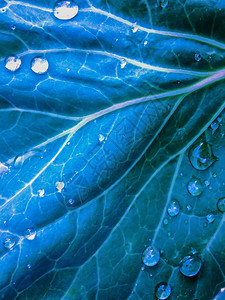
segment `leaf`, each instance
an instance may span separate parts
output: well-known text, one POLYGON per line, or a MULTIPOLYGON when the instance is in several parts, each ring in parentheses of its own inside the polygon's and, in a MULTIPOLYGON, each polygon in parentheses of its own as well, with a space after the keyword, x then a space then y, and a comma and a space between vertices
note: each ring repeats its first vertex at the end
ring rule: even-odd
POLYGON ((224 59, 225 43, 223 34, 225 6, 221 1, 163 1, 83 1, 76 1, 79 11, 75 17, 67 21, 58 19, 53 15, 54 1, 1 1, 0 26, 0 108, 1 112, 0 161, 1 184, 0 189, 1 211, 0 228, 0 286, 2 299, 153 299, 156 285, 164 280, 172 286, 171 299, 213 299, 224 285, 224 216, 217 208, 217 200, 224 196, 224 125, 219 124, 217 129, 207 128, 220 115, 224 119, 224 59), (188 158, 189 149, 197 141, 205 141, 212 145, 213 153, 220 159, 207 170, 199 171, 192 167, 188 158), (192 279, 183 276, 179 271, 179 261, 195 250, 203 263, 200 273, 192 279), (142 251, 151 243, 163 252, 156 266, 143 269, 141 259, 142 251), (193 176, 211 184, 204 187, 202 195, 193 198, 187 191, 187 183, 193 176), (47 59, 49 67, 46 73, 38 74, 31 70, 34 59, 39 57, 47 59), (169 217, 167 213, 168 205, 172 199, 177 199, 182 207, 177 217, 169 217), (5 67, 9 56, 17 56, 21 61, 21 66, 14 73, 5 67), (208 225, 206 216, 213 213, 216 218, 208 225), (194 208, 189 212, 186 205, 190 205, 194 208))

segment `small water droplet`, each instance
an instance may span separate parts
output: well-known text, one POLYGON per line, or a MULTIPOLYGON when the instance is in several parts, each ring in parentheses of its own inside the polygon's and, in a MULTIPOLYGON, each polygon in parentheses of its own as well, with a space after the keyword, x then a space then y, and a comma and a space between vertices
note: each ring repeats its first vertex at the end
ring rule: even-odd
POLYGON ((15 56, 10 56, 6 58, 5 63, 5 68, 8 69, 8 70, 13 72, 19 69, 21 65, 21 59, 19 57, 15 56))
POLYGON ((56 18, 62 20, 69 20, 73 18, 77 15, 79 9, 78 7, 73 0, 69 0, 65 1, 57 1, 54 8, 53 13, 56 18))
POLYGON ((124 58, 123 60, 122 58, 120 66, 122 70, 125 66, 126 66, 127 62, 124 58))
POLYGON ((8 237, 4 239, 3 244, 4 247, 9 250, 12 250, 16 243, 15 239, 12 237, 8 237))
POLYGON ((215 218, 216 217, 212 214, 208 214, 210 215, 207 215, 206 220, 207 218, 208 223, 210 223, 214 222, 215 218))
POLYGON ((215 172, 213 172, 212 175, 213 178, 216 178, 217 177, 217 173, 215 172))
POLYGON ((144 266, 142 266, 141 269, 143 272, 145 270, 144 266))
POLYGON ((44 197, 45 191, 44 189, 39 189, 38 192, 38 196, 40 197, 44 197))
POLYGON ((36 235, 36 230, 32 227, 27 229, 26 228, 25 234, 25 238, 29 240, 34 240, 34 239, 36 235))
POLYGON ((176 200, 172 200, 169 205, 167 210, 169 215, 172 217, 177 216, 179 214, 180 210, 180 205, 178 201, 176 200))
POLYGON ((204 180, 206 181, 204 182, 207 188, 210 184, 210 182, 208 180, 204 180))
POLYGON ((31 264, 28 264, 27 267, 29 270, 31 268, 31 264))
POLYGON ((138 27, 136 21, 133 25, 132 32, 135 33, 138 31, 138 27))
POLYGON ((75 203, 74 199, 69 199, 68 201, 68 205, 72 205, 71 206, 75 203))
POLYGON ((16 25, 12 24, 11 23, 10 27, 13 31, 14 30, 16 29, 16 25))
POLYGON ((194 57, 196 59, 194 60, 198 62, 201 61, 201 55, 198 53, 196 53, 194 57))
POLYGON ((56 189, 57 189, 60 194, 65 185, 64 182, 56 182, 55 187, 56 185, 56 189))
POLYGON ((192 210, 192 206, 191 205, 187 205, 186 207, 188 211, 191 211, 192 210))
POLYGON ((218 120, 215 120, 210 126, 212 130, 213 135, 218 128, 219 128, 220 124, 218 120))
POLYGON ((34 73, 38 74, 42 74, 46 73, 49 67, 49 64, 47 59, 42 57, 37 57, 33 58, 33 59, 31 63, 31 68, 34 73))
POLYGON ((217 120, 221 126, 223 119, 220 117, 218 117, 217 120))
POLYGON ((218 158, 214 156, 212 150, 212 146, 206 142, 199 141, 190 149, 189 154, 189 159, 193 167, 198 170, 205 170, 209 167, 216 161, 218 160, 218 158))
POLYGON ((191 195, 197 197, 195 196, 200 196, 202 194, 203 190, 203 188, 202 183, 200 179, 195 177, 194 175, 191 180, 188 183, 188 191, 191 195))
POLYGON ((224 213, 225 211, 225 197, 221 198, 220 198, 217 203, 217 207, 220 212, 224 213))
POLYGON ((166 226, 168 223, 168 219, 165 218, 163 222, 166 226))
POLYGON ((160 6, 163 8, 167 7, 169 1, 167 0, 160 0, 160 6))
POLYGON ((144 44, 145 47, 148 43, 148 41, 146 39, 143 44, 144 44))
POLYGON ((185 276, 190 277, 194 276, 198 274, 201 268, 201 260, 198 256, 192 255, 191 256, 187 256, 183 258, 180 262, 179 267, 180 272, 185 276))
POLYGON ((171 288, 169 284, 165 282, 160 282, 162 283, 157 284, 155 290, 155 296, 158 298, 156 299, 163 300, 168 299, 171 294, 171 288))
POLYGON ((0 9, 1 13, 2 13, 6 12, 6 8, 4 7, 0 9))
POLYGON ((69 72, 70 70, 70 68, 66 68, 66 71, 69 72))
POLYGON ((105 139, 105 137, 101 134, 99 134, 98 137, 99 142, 103 142, 105 139))
POLYGON ((147 247, 144 251, 142 255, 142 260, 145 265, 150 267, 154 266, 158 263, 160 258, 160 254, 158 250, 153 246, 148 246, 150 247, 147 247))

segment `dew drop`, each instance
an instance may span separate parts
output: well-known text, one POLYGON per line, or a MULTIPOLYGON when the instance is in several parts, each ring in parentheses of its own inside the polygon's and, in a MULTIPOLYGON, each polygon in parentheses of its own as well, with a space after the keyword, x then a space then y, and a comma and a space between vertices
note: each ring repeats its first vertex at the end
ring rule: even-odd
POLYGON ((147 247, 144 251, 142 255, 142 260, 145 265, 150 267, 154 266, 158 263, 160 258, 160 254, 158 250, 153 246, 148 246, 150 247, 147 247))
POLYGON ((218 158, 214 156, 212 150, 212 146, 206 142, 199 141, 198 143, 197 143, 190 149, 189 154, 189 159, 193 167, 198 170, 205 170, 209 167, 216 161, 218 160, 218 158))
POLYGON ((29 270, 31 268, 31 264, 28 264, 27 267, 29 270))
POLYGON ((44 189, 39 189, 38 192, 38 196, 40 197, 44 197, 45 191, 44 189))
POLYGON ((21 65, 21 59, 19 57, 15 56, 10 56, 6 58, 5 63, 5 68, 8 69, 8 70, 13 72, 19 69, 21 65))
POLYGON ((99 142, 103 142, 105 139, 105 137, 101 134, 99 134, 98 137, 99 142))
POLYGON ((76 5, 74 1, 70 0, 66 1, 57 1, 54 8, 53 12, 55 17, 60 20, 69 20, 73 18, 77 15, 79 9, 77 5, 76 5))
POLYGON ((192 277, 198 274, 201 268, 201 259, 197 256, 193 255, 191 256, 187 256, 183 258, 180 262, 179 267, 180 272, 185 276, 190 277, 192 277))
POLYGON ((219 128, 220 124, 218 120, 215 120, 210 126, 212 130, 213 135, 218 128, 219 128))
POLYGON ((197 197, 195 196, 200 196, 202 194, 203 190, 203 188, 202 183, 200 179, 195 177, 194 175, 191 180, 188 183, 188 191, 192 196, 197 197))
POLYGON ((0 9, 0 10, 2 13, 6 12, 6 8, 4 7, 0 9))
POLYGON ((180 205, 178 201, 176 200, 172 200, 169 205, 167 210, 169 215, 172 217, 177 216, 179 214, 180 210, 180 205))
POLYGON ((191 205, 187 205, 186 207, 188 211, 191 211, 192 210, 192 206, 191 205))
POLYGON ((12 24, 11 24, 10 28, 13 30, 15 30, 16 29, 16 25, 12 24))
POLYGON ((225 211, 225 197, 221 198, 220 198, 217 203, 217 207, 220 212, 224 213, 225 211))
POLYGON ((206 218, 209 224, 214 222, 215 218, 216 217, 212 214, 209 214, 209 216, 208 214, 206 218))
POLYGON ((75 203, 74 199, 69 199, 68 201, 68 205, 71 206, 75 203))
POLYGON ((126 66, 127 62, 124 58, 123 60, 122 58, 120 66, 122 70, 125 66, 126 66))
POLYGON ((36 235, 36 231, 33 227, 31 228, 26 229, 25 234, 25 238, 29 240, 34 240, 34 239, 36 235))
POLYGON ((11 250, 12 250, 16 243, 15 239, 12 237, 8 237, 4 239, 6 240, 3 241, 3 245, 6 249, 11 250))
POLYGON ((210 182, 208 180, 204 180, 206 181, 204 182, 207 188, 210 184, 210 182))
POLYGON ((168 223, 168 219, 165 218, 163 222, 166 226, 168 223))
POLYGON ((55 184, 57 191, 58 189, 58 191, 60 194, 65 185, 64 182, 56 182, 56 186, 55 184))
POLYGON ((195 56, 195 61, 199 62, 201 59, 201 55, 198 53, 196 53, 195 56))
POLYGON ((149 43, 148 42, 146 39, 144 42, 144 46, 145 46, 149 43))
POLYGON ((168 299, 171 294, 171 288, 169 284, 165 282, 160 282, 162 283, 157 284, 155 290, 155 295, 157 298, 157 299, 161 300, 168 299))
POLYGON ((217 177, 217 173, 215 172, 213 172, 212 175, 213 178, 216 178, 217 177))
POLYGON ((160 0, 160 6, 163 8, 167 7, 169 1, 167 0, 160 0))
POLYGON ((138 31, 138 27, 136 21, 133 25, 132 32, 135 33, 138 31))
POLYGON ((42 57, 37 57, 33 58, 33 59, 31 63, 31 68, 34 73, 38 74, 42 74, 46 73, 49 67, 49 64, 47 59, 42 57))

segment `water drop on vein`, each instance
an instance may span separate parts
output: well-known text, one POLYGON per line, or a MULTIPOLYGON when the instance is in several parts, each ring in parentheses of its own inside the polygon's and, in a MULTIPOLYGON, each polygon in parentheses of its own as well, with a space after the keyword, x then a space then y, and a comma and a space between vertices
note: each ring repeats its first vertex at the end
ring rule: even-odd
POLYGON ((44 197, 45 191, 44 189, 39 189, 38 192, 38 196, 40 197, 44 197))
POLYGON ((70 0, 66 1, 57 1, 54 8, 53 12, 55 17, 60 20, 69 20, 73 18, 77 15, 79 9, 75 2, 73 0, 70 0))
POLYGON ((33 240, 35 238, 36 234, 36 231, 33 227, 31 228, 26 229, 25 234, 25 238, 29 240, 33 240))
POLYGON ((103 142, 105 139, 105 137, 101 134, 99 134, 98 137, 99 142, 103 142))
POLYGON ((215 156, 214 155, 212 151, 212 147, 209 143, 200 141, 195 144, 192 147, 189 151, 189 159, 193 167, 198 170, 205 170, 211 166, 214 162, 218 160, 219 159, 215 156))
POLYGON ((194 175, 191 180, 188 183, 188 191, 192 196, 196 197, 201 195, 203 191, 203 188, 202 183, 200 179, 195 177, 194 175))
POLYGON ((217 203, 217 207, 220 212, 224 213, 225 211, 225 197, 221 198, 220 198, 217 203))
POLYGON ((38 74, 42 74, 46 73, 49 67, 49 64, 46 58, 40 57, 37 57, 33 58, 33 59, 31 63, 31 69, 34 73, 38 74))
POLYGON ((208 214, 206 218, 209 224, 214 222, 215 218, 216 217, 212 214, 209 214, 209 216, 208 214))
POLYGON ((127 62, 124 58, 123 60, 122 58, 120 66, 122 70, 125 66, 126 66, 127 62))
POLYGON ((167 211, 170 216, 173 217, 178 215, 180 211, 180 205, 178 201, 176 200, 172 200, 169 205, 167 211))
POLYGON ((19 57, 15 56, 8 56, 10 57, 6 58, 5 63, 5 68, 8 69, 8 70, 13 72, 19 69, 21 65, 21 59, 19 57))
POLYGON ((192 255, 191 256, 187 256, 183 258, 180 262, 179 267, 180 272, 185 276, 188 277, 192 277, 198 274, 201 268, 201 260, 198 256, 192 255))
POLYGON ((64 182, 56 182, 56 186, 55 184, 57 191, 58 189, 58 191, 60 194, 65 185, 64 182))
POLYGON ((158 298, 156 299, 163 300, 168 299, 171 294, 171 288, 169 284, 165 282, 160 282, 162 283, 157 284, 155 290, 155 296, 158 298))
POLYGON ((132 32, 135 33, 138 31, 138 27, 136 21, 133 25, 132 32))
POLYGON ((6 249, 11 250, 12 250, 16 243, 15 239, 12 237, 8 237, 4 239, 6 240, 3 241, 3 245, 6 249))
POLYGON ((160 257, 160 254, 158 250, 153 246, 148 246, 150 247, 147 247, 144 251, 142 255, 142 260, 145 265, 149 267, 155 266, 159 261, 160 257))

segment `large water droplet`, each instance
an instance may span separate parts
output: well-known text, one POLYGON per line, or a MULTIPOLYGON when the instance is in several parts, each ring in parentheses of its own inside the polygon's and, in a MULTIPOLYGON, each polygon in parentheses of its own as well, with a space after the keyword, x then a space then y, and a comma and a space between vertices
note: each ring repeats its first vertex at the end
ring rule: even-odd
POLYGON ((183 258, 180 262, 179 267, 180 272, 184 275, 188 277, 190 277, 194 276, 198 274, 201 268, 201 260, 198 256, 192 255, 194 256, 187 256, 183 258))
POLYGON ((191 195, 197 197, 195 196, 200 196, 202 194, 203 190, 203 188, 202 183, 200 179, 195 177, 194 175, 191 180, 188 183, 188 191, 191 195))
POLYGON ((26 229, 25 234, 25 238, 29 240, 33 240, 35 238, 36 234, 36 231, 33 227, 31 228, 26 229))
POLYGON ((57 1, 54 8, 53 12, 55 17, 61 20, 69 20, 73 18, 77 15, 79 9, 77 5, 76 5, 74 1, 70 0, 68 1, 57 1))
POLYGON ((225 197, 224 197, 222 198, 221 198, 218 200, 217 205, 218 210, 222 212, 223 214, 225 211, 225 197))
POLYGON ((23 153, 16 156, 14 160, 14 166, 15 168, 19 168, 23 166, 25 162, 29 161, 31 157, 35 156, 40 155, 41 151, 38 149, 33 149, 35 150, 28 151, 23 153))
POLYGON ((163 8, 167 7, 169 1, 167 0, 160 0, 160 6, 163 8))
POLYGON ((31 63, 31 68, 34 73, 39 74, 43 74, 47 72, 49 65, 49 64, 46 58, 40 57, 37 57, 33 58, 33 59, 31 63))
POLYGON ((9 250, 12 250, 16 243, 15 239, 12 237, 8 237, 4 239, 3 244, 4 247, 9 250))
POLYGON ((160 282, 162 283, 157 284, 155 290, 155 295, 157 298, 158 299, 163 300, 168 299, 171 294, 171 288, 169 284, 165 282, 160 282))
POLYGON ((177 216, 179 213, 180 209, 180 205, 178 201, 176 200, 172 200, 169 205, 167 210, 169 215, 172 217, 177 216))
POLYGON ((19 69, 21 65, 21 59, 19 57, 15 56, 8 56, 10 57, 6 58, 5 63, 5 68, 8 69, 8 70, 13 72, 19 69))
POLYGON ((60 194, 60 192, 61 192, 65 185, 64 182, 56 182, 56 188, 60 194))
POLYGON ((144 251, 142 255, 142 260, 145 265, 150 267, 154 266, 158 263, 160 258, 160 254, 158 250, 153 246, 148 246, 150 247, 147 247, 144 251))
POLYGON ((213 155, 212 150, 212 146, 206 142, 202 142, 200 141, 197 143, 190 149, 189 154, 189 159, 193 167, 197 169, 198 170, 205 170, 213 164, 218 158, 213 155))

